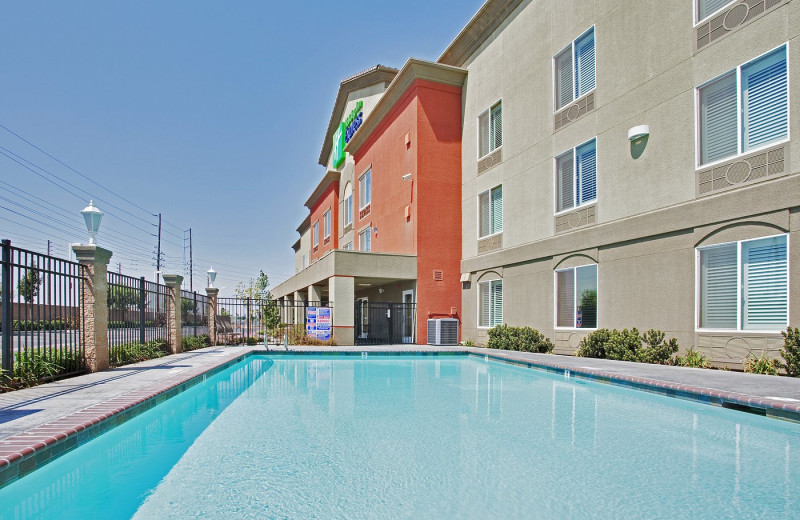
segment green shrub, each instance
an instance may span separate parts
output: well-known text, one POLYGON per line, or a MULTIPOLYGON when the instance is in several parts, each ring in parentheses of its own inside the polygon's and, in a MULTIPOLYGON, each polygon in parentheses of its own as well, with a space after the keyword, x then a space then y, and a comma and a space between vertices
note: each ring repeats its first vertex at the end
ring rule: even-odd
POLYGON ((552 352, 554 346, 550 339, 546 337, 538 331, 529 327, 511 327, 507 325, 498 325, 489 330, 488 335, 489 335, 488 348, 519 351, 529 352, 548 353, 552 352))
POLYGON ((691 346, 683 357, 677 356, 674 363, 679 366, 694 368, 710 368, 711 365, 707 358, 699 351, 694 349, 694 346, 691 346))
POLYGON ((37 350, 27 351, 23 350, 15 354, 13 373, 13 377, 18 379, 25 383, 26 386, 31 386, 39 382, 40 380, 54 377, 64 369, 52 360, 48 358, 47 354, 37 350))
POLYGON ((210 341, 207 333, 196 337, 190 336, 182 337, 182 351, 190 351, 210 346, 210 341))
POLYGON ((461 342, 461 346, 468 347, 473 347, 475 346, 474 342, 470 339, 467 339, 461 342))
POLYGON ((109 349, 109 362, 111 366, 117 366, 139 362, 164 356, 168 346, 166 342, 162 340, 153 340, 143 344, 135 342, 123 344, 109 349))
POLYGON ((631 330, 625 329, 621 331, 613 330, 610 335, 609 339, 605 346, 606 355, 608 359, 628 361, 639 361, 638 355, 642 344, 642 339, 637 328, 632 328, 631 330))
POLYGON ((581 340, 577 354, 581 357, 587 357, 658 364, 669 364, 673 362, 672 356, 678 351, 679 347, 676 339, 672 338, 665 341, 665 332, 651 329, 640 335, 637 328, 618 330, 599 329, 589 334, 581 340))
POLYGON ((678 352, 679 347, 676 339, 674 337, 664 342, 665 333, 662 331, 651 329, 642 334, 642 341, 646 346, 637 353, 638 360, 645 363, 660 364, 670 364, 673 360, 672 356, 678 352))
POLYGON ((800 329, 789 327, 786 332, 781 332, 784 339, 784 347, 780 352, 785 362, 781 365, 791 377, 800 377, 800 329))
POLYGON ((744 371, 750 373, 770 375, 778 375, 781 365, 779 361, 775 359, 769 359, 763 354, 759 357, 749 357, 745 360, 744 367, 744 371))
POLYGON ((592 332, 586 336, 580 341, 577 356, 582 357, 587 357, 603 359, 607 358, 605 347, 609 340, 611 333, 611 331, 607 329, 599 329, 592 332))

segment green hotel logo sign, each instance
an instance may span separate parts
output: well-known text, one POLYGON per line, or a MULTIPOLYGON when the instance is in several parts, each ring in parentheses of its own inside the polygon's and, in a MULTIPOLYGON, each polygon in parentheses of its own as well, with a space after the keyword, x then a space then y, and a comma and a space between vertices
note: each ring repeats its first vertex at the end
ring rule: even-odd
POLYGON ((345 146, 350 140, 361 125, 363 121, 363 101, 358 101, 355 107, 344 121, 340 123, 339 127, 332 137, 333 147, 333 167, 337 168, 342 164, 345 159, 345 146))

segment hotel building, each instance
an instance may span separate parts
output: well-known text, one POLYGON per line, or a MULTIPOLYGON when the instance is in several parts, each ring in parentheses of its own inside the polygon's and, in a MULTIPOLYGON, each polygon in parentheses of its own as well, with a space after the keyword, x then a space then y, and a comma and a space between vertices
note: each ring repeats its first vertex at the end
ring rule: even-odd
MULTIPOLYGON (((309 201, 310 208, 331 189, 343 198, 348 181, 357 192, 359 180, 372 164, 375 187, 379 181, 388 198, 372 210, 375 264, 409 258, 408 279, 393 275, 364 282, 399 289, 415 286, 418 303, 433 271, 442 270, 442 298, 417 313, 419 327, 428 316, 452 310, 460 320, 462 337, 484 345, 490 327, 503 323, 536 328, 553 339, 558 353, 573 354, 582 338, 594 328, 660 328, 686 348, 694 344, 718 365, 739 366, 746 355, 777 356, 786 326, 800 324, 800 177, 790 158, 798 156, 798 90, 800 3, 786 0, 602 0, 488 0, 434 64, 412 60, 375 97, 350 143, 344 169, 337 170, 324 155, 328 173, 309 201), (422 198, 401 198, 405 173, 415 178, 414 190, 435 195, 427 211, 422 198), (415 152, 416 171, 398 155, 396 140, 415 152), (451 277, 458 278, 459 303, 451 303, 451 277), (444 216, 459 218, 459 232, 451 234, 444 216), (450 269, 451 247, 459 247, 457 272, 450 269), (454 137, 433 127, 449 128, 457 122, 461 135, 454 137), (442 209, 454 195, 460 200, 456 211, 442 209), (442 97, 426 105, 422 91, 442 97), (417 95, 413 111, 401 100, 417 95), (445 108, 458 95, 458 111, 445 108), (433 235, 433 245, 423 246, 425 233, 433 235), (413 240, 402 235, 411 222, 413 240), (402 113, 415 121, 404 126, 402 113)), ((346 120, 357 93, 334 113, 334 124, 346 120)), ((357 235, 367 227, 357 220, 353 232, 357 235)), ((336 244, 343 249, 344 227, 336 244)), ((415 341, 426 342, 419 329, 415 341)), ((312 208, 311 227, 318 220, 312 208)))

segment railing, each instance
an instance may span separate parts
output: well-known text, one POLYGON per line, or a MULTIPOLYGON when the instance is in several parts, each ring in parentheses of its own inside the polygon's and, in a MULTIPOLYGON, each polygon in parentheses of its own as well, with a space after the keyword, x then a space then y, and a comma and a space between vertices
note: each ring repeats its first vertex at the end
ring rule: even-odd
POLYGON ((43 381, 79 373, 85 371, 83 341, 84 317, 82 313, 83 293, 86 275, 84 266, 77 263, 13 247, 9 240, 2 240, 2 267, 0 309, 0 327, 2 331, 0 346, 0 359, 3 371, 23 379, 43 381))
POLYGON ((116 273, 108 272, 108 333, 109 353, 110 359, 117 359, 124 345, 134 343, 146 343, 152 341, 167 343, 169 339, 169 328, 167 323, 168 287, 157 283, 116 273))
POLYGON ((197 337, 208 333, 208 296, 194 292, 183 290, 181 292, 181 311, 182 337, 197 337))
POLYGON ((284 344, 302 344, 305 338, 307 316, 309 307, 328 306, 327 302, 303 302, 279 301, 264 299, 232 298, 218 298, 218 314, 216 319, 218 344, 236 344, 248 342, 255 344, 284 344))

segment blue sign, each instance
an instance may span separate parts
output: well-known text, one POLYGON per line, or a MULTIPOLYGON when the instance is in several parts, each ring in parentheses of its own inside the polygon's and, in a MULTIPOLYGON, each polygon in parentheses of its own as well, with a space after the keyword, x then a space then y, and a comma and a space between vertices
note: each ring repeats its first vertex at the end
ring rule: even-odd
POLYGON ((307 313, 306 330, 306 334, 310 337, 323 341, 327 341, 331 339, 331 330, 332 326, 331 311, 331 307, 309 307, 307 313))

